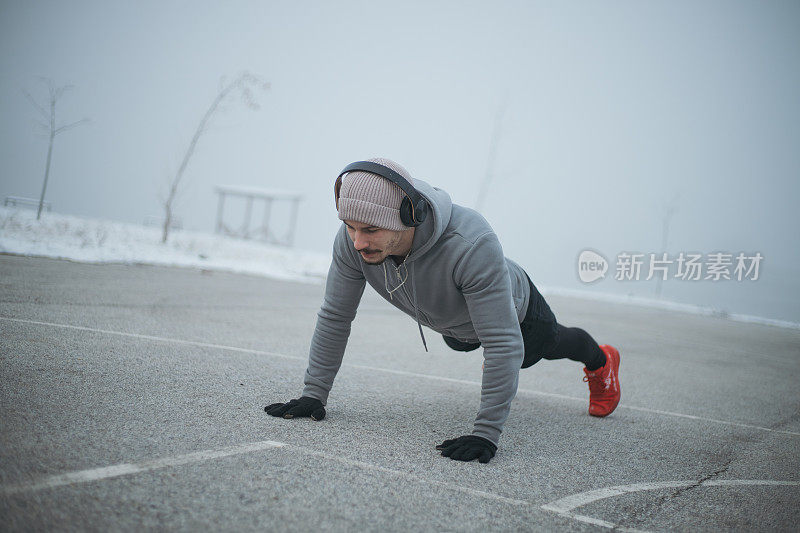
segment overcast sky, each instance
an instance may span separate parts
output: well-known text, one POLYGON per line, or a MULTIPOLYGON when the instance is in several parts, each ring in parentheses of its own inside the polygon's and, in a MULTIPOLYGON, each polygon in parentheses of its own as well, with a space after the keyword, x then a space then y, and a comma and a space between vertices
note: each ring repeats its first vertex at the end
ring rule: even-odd
POLYGON ((57 110, 60 124, 88 117, 92 122, 57 136, 47 197, 58 212, 142 223, 148 215, 160 215, 159 198, 176 170, 200 118, 216 95, 223 75, 229 79, 245 69, 271 83, 271 89, 256 96, 262 108, 255 112, 233 98, 214 118, 188 167, 177 213, 187 228, 212 230, 216 213, 215 183, 289 189, 304 193, 296 245, 327 252, 338 225, 332 194, 333 180, 347 162, 377 156, 395 159, 416 176, 450 192, 455 202, 474 207, 487 167, 495 123, 500 116, 491 184, 480 209, 501 237, 507 255, 524 265, 537 285, 654 296, 653 282, 613 280, 613 264, 620 251, 763 254, 759 281, 692 282, 675 279, 663 283, 664 298, 800 322, 800 249, 796 235, 800 224, 800 2, 669 1, 561 2, 51 2, 2 0, 0 10, 0 195, 39 197, 48 141, 36 128, 37 113, 22 90, 44 103, 47 92, 38 75, 75 87, 61 98, 57 110), (586 286, 577 279, 576 256, 587 247, 600 252, 613 263, 606 279, 586 286), (667 246, 662 250, 662 222, 668 205, 675 205, 667 246))

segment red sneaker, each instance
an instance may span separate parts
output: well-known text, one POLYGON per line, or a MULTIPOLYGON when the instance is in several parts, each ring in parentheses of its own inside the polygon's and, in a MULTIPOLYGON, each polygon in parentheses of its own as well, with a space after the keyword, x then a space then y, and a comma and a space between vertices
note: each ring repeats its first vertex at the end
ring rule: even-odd
POLYGON ((588 382, 590 391, 590 398, 589 415, 601 417, 607 416, 615 410, 621 398, 621 390, 618 377, 621 357, 617 349, 609 345, 599 345, 606 356, 606 365, 594 371, 584 368, 585 376, 582 381, 588 382))

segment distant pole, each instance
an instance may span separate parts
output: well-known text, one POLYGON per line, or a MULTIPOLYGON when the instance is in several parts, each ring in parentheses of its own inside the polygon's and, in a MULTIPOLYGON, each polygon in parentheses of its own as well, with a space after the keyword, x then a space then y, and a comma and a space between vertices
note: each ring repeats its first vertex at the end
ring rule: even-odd
POLYGON ((219 196, 218 205, 217 216, 216 233, 222 233, 224 212, 225 193, 221 191, 218 191, 219 196))
POLYGON ((498 143, 501 131, 501 126, 506 107, 506 101, 504 100, 496 112, 494 126, 489 149, 485 174, 480 186, 478 195, 475 206, 475 210, 480 212, 483 206, 486 196, 488 195, 490 183, 493 177, 495 157, 498 143))
MULTIPOLYGON (((680 195, 676 194, 666 207, 662 222, 662 232, 661 253, 665 253, 668 244, 670 220, 671 218, 677 211, 676 205, 680 195)), ((663 276, 659 275, 656 279, 656 296, 660 299, 662 288, 663 276)))
POLYGON ((44 201, 49 175, 53 143, 55 135, 51 129, 51 133, 49 137, 49 144, 46 163, 46 168, 43 185, 40 197, 37 214, 37 220, 40 219, 43 207, 44 201))

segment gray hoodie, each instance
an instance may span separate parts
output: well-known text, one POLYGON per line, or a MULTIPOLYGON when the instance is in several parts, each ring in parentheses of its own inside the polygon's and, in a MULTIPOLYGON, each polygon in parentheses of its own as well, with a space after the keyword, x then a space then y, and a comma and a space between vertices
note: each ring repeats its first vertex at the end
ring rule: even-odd
POLYGON ((472 433, 497 443, 518 387, 518 375, 524 356, 524 346, 519 324, 525 318, 530 290, 527 276, 520 266, 505 257, 498 239, 488 222, 476 211, 452 203, 449 194, 415 178, 414 185, 427 200, 431 208, 425 221, 416 229, 410 253, 404 263, 397 267, 389 258, 381 266, 364 263, 348 237, 344 223, 334 241, 332 262, 328 274, 325 294, 310 347, 309 362, 305 375, 303 395, 319 399, 325 403, 341 364, 352 322, 367 282, 383 297, 396 307, 438 333, 467 342, 480 342, 484 349, 484 365, 480 406, 472 433))

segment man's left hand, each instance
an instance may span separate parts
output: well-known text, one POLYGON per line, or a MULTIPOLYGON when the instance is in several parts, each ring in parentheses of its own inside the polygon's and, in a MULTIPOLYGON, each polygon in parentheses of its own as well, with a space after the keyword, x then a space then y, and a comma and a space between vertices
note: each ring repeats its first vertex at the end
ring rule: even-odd
POLYGON ((453 460, 470 461, 477 458, 482 463, 488 463, 495 454, 497 446, 487 439, 474 435, 466 435, 453 439, 446 440, 441 444, 436 446, 436 450, 441 450, 441 455, 448 457, 453 460))

